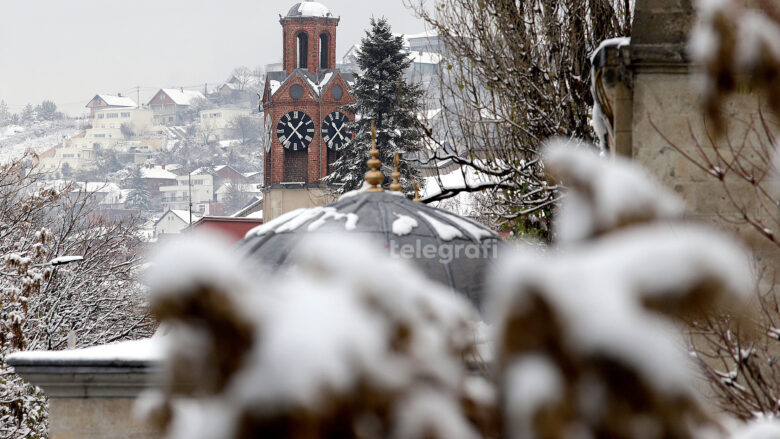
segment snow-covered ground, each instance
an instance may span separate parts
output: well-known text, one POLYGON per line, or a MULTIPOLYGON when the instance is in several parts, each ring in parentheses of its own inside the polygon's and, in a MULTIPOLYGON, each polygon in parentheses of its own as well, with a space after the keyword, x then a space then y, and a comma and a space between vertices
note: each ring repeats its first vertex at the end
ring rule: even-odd
POLYGON ((71 121, 57 121, 55 122, 40 122, 30 126, 11 125, 0 128, 0 163, 5 163, 20 156, 29 149, 37 153, 41 153, 61 143, 65 138, 73 136, 79 131, 71 121))

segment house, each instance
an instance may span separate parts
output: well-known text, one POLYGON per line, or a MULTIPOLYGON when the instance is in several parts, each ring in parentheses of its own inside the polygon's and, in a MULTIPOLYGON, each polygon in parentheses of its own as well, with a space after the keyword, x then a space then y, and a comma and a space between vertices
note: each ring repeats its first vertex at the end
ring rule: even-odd
POLYGON ((167 89, 160 89, 148 103, 154 115, 154 123, 158 125, 180 125, 189 118, 188 111, 193 103, 201 99, 205 100, 205 96, 201 92, 197 91, 185 90, 182 88, 176 89, 171 88, 167 89))
MULTIPOLYGON (((165 212, 154 224, 154 235, 159 238, 162 235, 179 233, 190 225, 190 213, 188 210, 170 209, 165 212)), ((199 219, 199 217, 193 213, 191 217, 193 222, 199 219)))
POLYGON ((151 110, 142 108, 130 108, 126 109, 104 109, 96 110, 92 122, 92 128, 87 131, 86 138, 101 139, 127 139, 147 132, 153 124, 153 114, 151 110))
POLYGON ((178 175, 166 170, 166 165, 153 165, 149 164, 140 168, 141 179, 142 179, 145 189, 153 195, 160 194, 160 187, 175 185, 178 175))
POLYGON ((201 213, 205 213, 209 211, 209 205, 213 202, 214 178, 212 175, 206 173, 196 174, 194 173, 177 176, 175 185, 163 186, 159 187, 162 197, 161 201, 164 209, 188 210, 191 202, 193 210, 201 213))
POLYGON ((201 175, 206 174, 214 176, 214 187, 219 187, 227 182, 238 183, 248 183, 248 182, 245 176, 230 165, 218 165, 214 166, 211 166, 199 168, 193 171, 193 175, 201 175))
POLYGON ((112 108, 137 108, 137 103, 130 98, 121 95, 121 92, 116 95, 98 94, 89 101, 85 107, 90 108, 90 116, 94 116, 95 112, 98 110, 112 108))
POLYGON ((242 199, 246 202, 246 200, 251 200, 257 197, 262 197, 262 190, 260 189, 261 185, 254 183, 232 183, 228 181, 220 185, 215 192, 215 198, 218 203, 224 203, 229 202, 233 193, 237 193, 241 195, 242 199))
MULTIPOLYGON (((122 208, 127 195, 117 184, 109 182, 73 182, 73 188, 71 191, 70 199, 75 199, 80 196, 87 195, 90 203, 99 209, 122 208)), ((70 182, 62 181, 54 181, 54 185, 62 185, 71 184, 70 182)))
MULTIPOLYGON (((118 143, 147 131, 152 125, 152 114, 151 110, 133 107, 104 106, 92 108, 92 127, 88 129, 82 134, 73 137, 64 143, 63 147, 55 150, 52 156, 41 160, 42 167, 50 172, 62 169, 65 164, 72 170, 93 166, 99 149, 113 149, 118 143)), ((149 158, 151 150, 143 158, 142 162, 149 158)), ((108 102, 116 102, 110 98, 108 102)))
POLYGON ((240 117, 250 116, 252 112, 250 109, 240 108, 214 108, 216 109, 202 110, 199 114, 199 120, 200 124, 198 129, 202 136, 209 141, 214 140, 218 141, 231 138, 231 124, 240 117))

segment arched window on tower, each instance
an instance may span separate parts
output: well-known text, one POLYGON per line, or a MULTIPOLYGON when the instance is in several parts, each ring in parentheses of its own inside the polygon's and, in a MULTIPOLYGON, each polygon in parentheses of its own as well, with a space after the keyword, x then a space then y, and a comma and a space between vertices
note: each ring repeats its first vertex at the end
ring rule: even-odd
POLYGON ((297 68, 307 68, 308 54, 308 35, 305 33, 300 33, 297 37, 297 68))
POLYGON ((322 33, 320 36, 320 69, 327 69, 329 66, 328 53, 329 55, 329 39, 327 33, 322 33))

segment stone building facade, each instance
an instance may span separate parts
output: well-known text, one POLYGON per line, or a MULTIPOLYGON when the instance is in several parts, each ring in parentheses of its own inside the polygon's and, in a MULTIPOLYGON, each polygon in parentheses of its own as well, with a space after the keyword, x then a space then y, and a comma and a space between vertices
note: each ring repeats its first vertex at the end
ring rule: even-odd
MULTIPOLYGON (((712 156, 713 144, 722 146, 729 142, 752 145, 769 144, 764 131, 750 129, 750 122, 759 122, 759 97, 746 91, 731 96, 724 107, 727 137, 717 138, 705 120, 701 108, 701 94, 696 83, 697 70, 688 56, 687 40, 695 19, 693 2, 686 0, 637 0, 630 43, 607 48, 601 55, 607 71, 603 76, 608 79, 608 95, 613 114, 614 150, 641 163, 683 198, 689 207, 691 217, 735 232, 754 250, 759 269, 771 271, 780 265, 780 250, 743 220, 741 210, 735 207, 720 180, 697 166, 686 155, 693 158, 700 157, 699 145, 712 156)), ((766 214, 753 187, 730 174, 724 179, 731 196, 752 215, 766 214)), ((763 108, 764 117, 772 117, 768 108, 763 108)), ((749 7, 751 1, 741 0, 742 4, 749 7)), ((780 276, 776 276, 775 285, 780 281, 780 276)))

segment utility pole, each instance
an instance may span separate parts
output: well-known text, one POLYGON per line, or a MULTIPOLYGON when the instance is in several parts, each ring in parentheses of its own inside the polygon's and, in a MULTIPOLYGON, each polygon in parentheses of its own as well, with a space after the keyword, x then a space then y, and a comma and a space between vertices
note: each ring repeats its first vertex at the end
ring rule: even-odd
POLYGON ((139 108, 141 107, 140 96, 140 86, 136 86, 137 98, 137 104, 139 108))

